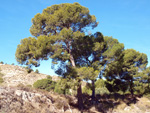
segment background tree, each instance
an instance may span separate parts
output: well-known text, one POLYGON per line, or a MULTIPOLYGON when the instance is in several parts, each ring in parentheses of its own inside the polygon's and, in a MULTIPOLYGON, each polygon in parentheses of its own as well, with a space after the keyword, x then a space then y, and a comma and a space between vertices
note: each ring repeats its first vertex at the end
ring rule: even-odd
POLYGON ((146 68, 147 62, 148 62, 147 59, 147 55, 136 51, 137 50, 132 49, 128 49, 124 51, 124 55, 123 60, 124 60, 123 65, 123 69, 122 67, 124 74, 124 76, 128 82, 130 86, 128 87, 131 89, 129 89, 133 97, 134 89, 134 81, 136 81, 137 77, 136 79, 136 74, 140 71, 146 68))
POLYGON ((147 83, 148 87, 148 91, 150 91, 150 67, 147 67, 143 72, 144 75, 142 77, 145 83, 147 83))
MULTIPOLYGON (((77 56, 82 56, 75 59, 77 59, 77 64, 79 68, 78 67, 77 73, 79 73, 80 77, 82 74, 84 80, 91 80, 92 86, 91 84, 92 96, 93 101, 95 97, 95 81, 96 81, 98 77, 102 76, 102 72, 105 70, 106 66, 112 63, 117 66, 119 67, 120 64, 119 60, 120 60, 122 55, 121 54, 124 49, 124 45, 118 42, 118 40, 111 37, 103 37, 103 36, 100 32, 96 32, 96 33, 90 36, 86 36, 84 39, 87 44, 82 44, 82 43, 77 46, 77 48, 81 48, 79 53, 73 52, 76 54, 80 54, 78 53, 82 54, 77 56)), ((82 42, 81 40, 80 42, 82 42)), ((113 66, 112 68, 114 68, 113 66)), ((116 71, 118 71, 117 69, 116 71)))
POLYGON ((106 86, 110 92, 115 92, 119 91, 121 87, 120 85, 122 84, 124 86, 125 84, 121 82, 121 80, 120 76, 119 76, 121 72, 121 68, 123 60, 122 58, 123 56, 124 46, 121 42, 120 44, 118 40, 111 37, 105 37, 106 43, 107 41, 107 45, 109 48, 105 53, 105 57, 108 59, 106 59, 107 61, 105 65, 104 76, 106 79, 105 84, 106 82, 106 86))
POLYGON ((133 96, 134 91, 135 89, 135 85, 139 78, 140 77, 137 77, 138 72, 141 71, 146 68, 147 62, 147 56, 145 54, 135 51, 137 50, 132 49, 128 49, 123 51, 119 60, 116 61, 118 62, 113 62, 109 65, 108 66, 106 74, 108 76, 106 77, 109 82, 110 80, 110 85, 108 84, 109 89, 115 89, 117 91, 122 90, 124 93, 127 90, 129 90, 133 96), (111 88, 112 87, 114 88, 111 88))
POLYGON ((135 86, 136 93, 139 94, 149 93, 150 91, 150 67, 147 67, 147 68, 139 72, 135 77, 136 77, 136 81, 134 82, 135 86))

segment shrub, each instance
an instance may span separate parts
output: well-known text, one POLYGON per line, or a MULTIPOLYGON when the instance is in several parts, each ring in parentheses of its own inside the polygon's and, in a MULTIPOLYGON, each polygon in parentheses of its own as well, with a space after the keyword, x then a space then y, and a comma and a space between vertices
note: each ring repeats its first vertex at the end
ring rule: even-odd
POLYGON ((62 86, 58 83, 57 83, 55 87, 54 92, 58 93, 59 94, 70 94, 69 89, 62 86))
POLYGON ((54 91, 55 92, 61 94, 69 94, 70 95, 71 94, 70 89, 71 89, 71 85, 70 82, 65 79, 60 79, 62 80, 57 81, 54 91))
POLYGON ((28 67, 25 67, 25 68, 27 72, 28 73, 30 73, 34 70, 28 67))
POLYGON ((42 80, 37 80, 33 85, 33 87, 40 89, 43 89, 47 91, 54 90, 55 86, 56 83, 50 79, 40 79, 42 80))
POLYGON ((84 86, 82 90, 84 94, 86 94, 91 95, 92 93, 92 92, 91 88, 86 85, 87 86, 84 86))
MULTIPOLYGON (((5 76, 0 72, 0 84, 4 82, 3 78, 1 77, 5 76)), ((0 70, 1 70, 1 69, 0 68, 0 70)))
POLYGON ((36 68, 35 73, 39 73, 39 70, 37 69, 36 68))
POLYGON ((11 65, 15 65, 13 62, 11 65))
POLYGON ((1 60, 0 64, 4 64, 3 60, 2 62, 1 60))
POLYGON ((52 81, 52 77, 49 75, 48 74, 47 79, 51 79, 52 81))
POLYGON ((21 83, 17 85, 17 88, 20 90, 29 91, 33 91, 32 85, 25 85, 21 83))
POLYGON ((106 87, 105 80, 101 79, 100 79, 96 81, 95 86, 95 93, 100 95, 109 94, 110 93, 108 89, 106 87))
POLYGON ((109 94, 110 93, 106 87, 101 87, 103 88, 97 88, 95 89, 95 93, 100 95, 109 94))

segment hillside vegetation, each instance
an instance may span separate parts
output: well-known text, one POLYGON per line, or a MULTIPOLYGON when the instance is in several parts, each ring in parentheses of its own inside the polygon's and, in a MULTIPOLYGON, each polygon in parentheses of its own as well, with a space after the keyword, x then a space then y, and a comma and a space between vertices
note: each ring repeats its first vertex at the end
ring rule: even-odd
MULTIPOLYGON (((21 67, 7 64, 8 65, 1 65, 1 72, 3 72, 4 84, 0 86, 0 113, 36 113, 80 113, 77 106, 77 100, 76 96, 67 95, 63 95, 62 96, 63 92, 59 94, 54 92, 52 89, 49 91, 38 89, 33 88, 32 85, 39 79, 40 80, 46 80, 47 76, 43 74, 38 74, 33 72, 31 73, 27 73, 25 69, 21 67), (28 82, 24 82, 21 85, 19 81, 20 79, 23 81, 23 75, 25 80, 27 80, 27 76, 31 79, 30 83, 30 86, 28 82), (9 82, 5 82, 8 80, 16 80, 15 86, 12 81, 9 85, 5 85, 9 82), (38 79, 33 80, 36 75, 38 79), (8 76, 11 73, 13 73, 13 76, 8 76), (7 75, 7 79, 5 76, 7 75), (40 77, 43 76, 45 77, 40 77)), ((86 93, 89 93, 87 89, 86 88, 84 95, 84 99, 83 97, 85 107, 83 111, 85 112, 83 113, 146 113, 150 112, 150 100, 146 97, 139 96, 135 96, 134 98, 129 94, 125 94, 124 96, 116 93, 117 94, 110 94, 98 93, 102 95, 97 94, 95 103, 92 102, 89 95, 86 93)), ((48 79, 54 78, 54 80, 58 80, 54 82, 58 83, 56 82, 60 80, 57 77, 48 77, 48 79)), ((86 87, 85 83, 83 87, 83 88, 86 87)), ((104 90, 102 87, 100 91, 104 90)))

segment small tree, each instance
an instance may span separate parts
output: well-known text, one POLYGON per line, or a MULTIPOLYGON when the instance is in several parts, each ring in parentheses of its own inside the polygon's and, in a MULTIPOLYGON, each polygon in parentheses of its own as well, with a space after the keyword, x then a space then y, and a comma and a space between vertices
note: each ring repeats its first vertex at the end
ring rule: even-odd
POLYGON ((34 70, 32 69, 31 68, 27 66, 26 68, 25 66, 25 68, 28 74, 29 73, 30 73, 34 70))
POLYGON ((1 60, 0 64, 4 64, 3 60, 2 62, 1 60))
POLYGON ((124 58, 123 66, 123 70, 126 76, 126 80, 128 81, 130 89, 129 89, 133 97, 134 91, 134 80, 135 82, 137 78, 136 76, 138 72, 139 71, 140 71, 146 68, 147 63, 148 63, 147 59, 147 55, 136 51, 132 49, 128 49, 124 51, 124 55, 123 60, 124 58))
POLYGON ((133 96, 135 88, 135 84, 138 82, 134 82, 138 80, 137 73, 138 75, 138 72, 146 68, 147 62, 147 58, 146 54, 141 53, 136 51, 137 50, 131 49, 126 49, 128 50, 124 50, 120 55, 119 59, 115 61, 114 61, 107 66, 106 72, 106 76, 107 80, 112 84, 109 85, 108 83, 108 85, 111 91, 113 89, 117 91, 122 90, 124 93, 127 89, 131 92, 132 96, 133 96))
POLYGON ((35 73, 39 73, 39 70, 37 69, 36 68, 35 73))
POLYGON ((15 65, 13 62, 11 65, 15 65))
POLYGON ((136 92, 140 94, 149 93, 150 91, 150 67, 148 67, 142 71, 139 72, 135 75, 136 79, 134 83, 135 84, 135 88, 136 92))

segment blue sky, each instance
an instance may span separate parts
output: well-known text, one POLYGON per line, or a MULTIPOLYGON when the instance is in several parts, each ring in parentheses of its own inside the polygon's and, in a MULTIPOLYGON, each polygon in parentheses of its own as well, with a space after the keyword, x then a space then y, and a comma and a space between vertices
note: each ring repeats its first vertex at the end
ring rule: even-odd
MULTIPOLYGON (((56 4, 65 3, 71 3, 78 2, 82 5, 89 8, 91 14, 96 16, 97 20, 99 23, 98 27, 93 30, 92 33, 98 31, 102 32, 104 36, 111 36, 119 40, 119 42, 124 43, 126 49, 127 48, 132 48, 140 52, 148 54, 147 55, 150 63, 150 6, 150 0, 1 0, 0 9, 0 61, 4 61, 2 62, 9 64, 15 63, 16 65, 17 63, 15 59, 15 53, 17 46, 20 42, 21 39, 31 36, 29 30, 31 26, 32 25, 31 20, 37 13, 41 13, 43 9, 44 9, 49 6, 56 4)), ((41 73, 43 73, 51 75, 55 75, 53 71, 52 69, 51 71, 51 61, 42 61, 40 67, 38 68, 41 73)))

